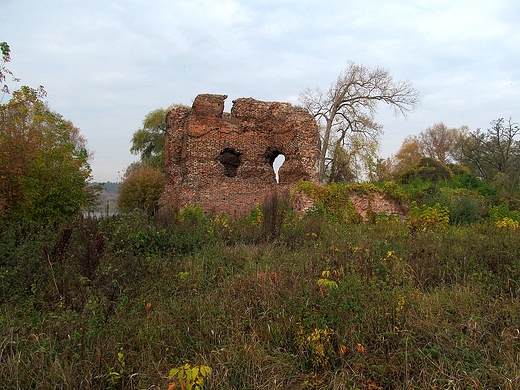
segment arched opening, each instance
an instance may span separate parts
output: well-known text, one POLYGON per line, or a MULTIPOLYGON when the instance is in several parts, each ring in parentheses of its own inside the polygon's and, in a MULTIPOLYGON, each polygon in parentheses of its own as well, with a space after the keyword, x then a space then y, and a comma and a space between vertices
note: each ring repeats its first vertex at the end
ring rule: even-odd
POLYGON ((285 160, 285 156, 278 150, 271 150, 271 149, 266 152, 265 156, 267 161, 271 166, 273 169, 275 176, 276 182, 279 183, 279 170, 281 166, 282 166, 285 160))
POLYGON ((238 152, 231 148, 227 148, 221 151, 217 159, 224 167, 224 175, 228 177, 235 177, 237 174, 237 170, 241 163, 241 153, 238 152))
POLYGON ((283 154, 279 154, 275 159, 273 163, 273 169, 275 173, 277 183, 279 183, 279 170, 285 161, 285 157, 283 154))

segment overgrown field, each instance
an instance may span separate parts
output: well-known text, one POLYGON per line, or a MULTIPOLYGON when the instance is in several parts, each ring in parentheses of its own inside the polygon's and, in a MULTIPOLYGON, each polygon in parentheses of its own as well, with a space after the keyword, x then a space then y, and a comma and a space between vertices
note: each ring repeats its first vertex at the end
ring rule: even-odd
POLYGON ((440 223, 419 225, 378 217, 374 223, 352 224, 330 221, 317 211, 300 218, 282 207, 255 211, 247 218, 233 222, 222 216, 207 219, 197 207, 160 221, 136 215, 101 218, 82 218, 68 224, 46 228, 18 223, 7 224, 0 229, 0 389, 157 389, 190 388, 194 380, 167 378, 174 367, 185 367, 185 374, 200 366, 209 367, 211 373, 203 372, 204 389, 520 389, 520 236, 515 224, 484 223, 455 226, 440 223))

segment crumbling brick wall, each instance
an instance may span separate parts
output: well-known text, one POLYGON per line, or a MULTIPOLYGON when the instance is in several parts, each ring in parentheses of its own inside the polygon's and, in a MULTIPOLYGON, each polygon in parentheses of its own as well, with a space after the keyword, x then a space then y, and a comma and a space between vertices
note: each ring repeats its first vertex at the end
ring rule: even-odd
POLYGON ((167 128, 165 140, 165 163, 166 181, 165 190, 161 199, 161 207, 170 207, 178 209, 197 204, 209 213, 225 212, 232 217, 246 216, 255 204, 263 202, 274 194, 284 196, 302 179, 316 181, 315 165, 318 130, 315 120, 305 109, 287 103, 259 101, 251 98, 241 98, 233 101, 233 106, 230 113, 223 113, 226 95, 203 94, 197 96, 191 109, 184 107, 174 109, 167 115, 167 128), (280 179, 277 183, 273 165, 275 158, 281 154, 285 156, 285 160, 278 173, 280 179))

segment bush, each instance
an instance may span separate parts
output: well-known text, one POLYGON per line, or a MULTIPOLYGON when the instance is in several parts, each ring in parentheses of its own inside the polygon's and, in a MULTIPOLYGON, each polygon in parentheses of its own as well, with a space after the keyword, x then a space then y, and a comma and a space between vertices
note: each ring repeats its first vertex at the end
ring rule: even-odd
POLYGON ((422 158, 420 162, 402 173, 399 177, 399 182, 404 184, 411 183, 418 179, 429 182, 434 183, 442 179, 447 179, 451 178, 452 174, 451 170, 446 166, 435 160, 430 158, 422 158))
POLYGON ((450 223, 457 225, 460 224, 468 224, 475 223, 479 222, 482 217, 484 213, 480 202, 472 196, 468 194, 460 194, 453 197, 450 204, 450 223))
POLYGON ((118 208, 122 213, 127 213, 135 211, 142 212, 148 215, 153 215, 157 212, 159 199, 164 189, 165 179, 164 174, 158 169, 145 165, 129 173, 123 180, 119 188, 118 208))
POLYGON ((437 203, 433 207, 425 205, 419 207, 416 202, 412 202, 408 214, 409 223, 412 229, 413 230, 422 229, 420 230, 435 229, 445 229, 449 222, 449 210, 448 208, 437 203))
POLYGON ((209 367, 212 373, 203 380, 206 389, 265 388, 424 388, 443 387, 518 388, 518 324, 520 320, 520 242, 515 222, 501 220, 503 230, 493 224, 447 225, 447 210, 441 206, 413 206, 410 215, 416 226, 382 220, 377 224, 348 224, 328 221, 319 207, 302 218, 286 210, 264 226, 279 228, 275 238, 263 230, 265 208, 255 207, 249 217, 234 222, 222 215, 207 217, 199 207, 191 207, 171 216, 170 225, 159 224, 144 214, 121 215, 99 219, 87 218, 47 228, 31 224, 4 225, 0 231, 0 383, 7 388, 58 388, 121 389, 173 387, 167 374, 180 367, 209 367))
POLYGON ((489 212, 488 210, 489 217, 492 222, 497 222, 506 218, 513 220, 520 223, 520 213, 516 210, 510 210, 507 204, 502 203, 498 205, 490 207, 489 212))

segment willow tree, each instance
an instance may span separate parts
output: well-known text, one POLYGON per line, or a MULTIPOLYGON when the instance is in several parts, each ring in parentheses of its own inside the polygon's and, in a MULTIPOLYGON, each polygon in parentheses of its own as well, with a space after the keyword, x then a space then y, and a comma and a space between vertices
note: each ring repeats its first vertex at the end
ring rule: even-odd
POLYGON ((307 89, 300 94, 300 101, 303 105, 315 118, 320 126, 320 134, 318 148, 317 168, 319 180, 324 181, 327 169, 335 172, 335 159, 328 151, 337 149, 333 144, 344 147, 350 133, 357 133, 369 140, 377 140, 382 133, 382 126, 374 121, 380 101, 392 107, 396 115, 406 116, 409 111, 415 107, 419 100, 419 94, 409 81, 399 82, 394 81, 388 70, 379 67, 371 69, 365 66, 349 62, 347 67, 325 92, 319 89, 307 89))

